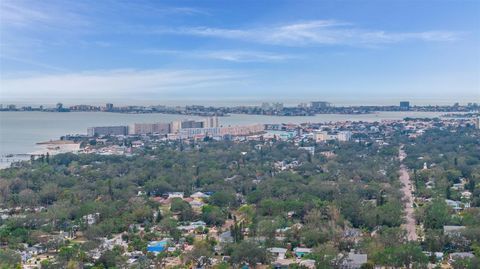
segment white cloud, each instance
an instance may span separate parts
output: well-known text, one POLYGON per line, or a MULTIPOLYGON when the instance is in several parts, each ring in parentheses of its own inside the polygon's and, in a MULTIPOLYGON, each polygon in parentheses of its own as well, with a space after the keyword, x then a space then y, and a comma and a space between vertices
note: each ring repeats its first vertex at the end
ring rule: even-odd
POLYGON ((65 29, 71 31, 77 31, 83 28, 90 28, 91 31, 97 31, 100 26, 117 27, 123 23, 126 19, 137 18, 156 18, 164 16, 185 15, 210 15, 207 10, 194 7, 180 6, 164 6, 157 4, 140 3, 133 1, 116 1, 112 0, 94 1, 57 1, 53 0, 47 1, 9 0, 2 0, 0 3, 0 20, 2 29, 25 29, 36 30, 45 28, 49 30, 54 30, 65 29), (104 18, 105 14, 111 15, 107 18, 104 18), (130 15, 126 18, 124 14, 130 15))
POLYGON ((239 83, 247 77, 244 74, 234 73, 227 70, 148 70, 144 71, 136 70, 112 70, 106 71, 72 73, 57 75, 42 75, 26 77, 10 78, 2 78, 0 81, 1 99, 21 99, 27 96, 29 98, 43 98, 47 97, 60 99, 65 98, 84 98, 88 97, 103 98, 133 98, 139 95, 146 96, 161 96, 162 94, 175 93, 182 91, 194 92, 206 89, 221 89, 239 83))
POLYGON ((282 54, 278 54, 266 52, 252 51, 238 51, 222 50, 217 51, 213 51, 205 52, 204 55, 205 58, 209 58, 237 62, 274 62, 283 61, 288 59, 295 58, 293 56, 282 54))
POLYGON ((409 41, 422 41, 426 42, 439 41, 453 41, 459 39, 459 34, 455 32, 437 30, 433 31, 411 32, 390 32, 379 30, 362 29, 356 27, 351 24, 329 20, 316 20, 304 22, 246 29, 234 29, 203 27, 194 27, 173 29, 163 28, 152 32, 163 34, 178 34, 239 40, 273 45, 292 46, 338 45, 348 45, 361 46, 394 43, 409 41))
POLYGON ((85 0, 81 1, 68 1, 48 0, 42 1, 20 0, 0 0, 0 45, 3 54, 14 54, 18 57, 22 57, 33 49, 40 49, 47 51, 60 43, 64 46, 84 45, 102 47, 108 47, 112 45, 108 40, 90 40, 92 35, 117 33, 122 34, 129 33, 132 22, 137 19, 158 19, 163 17, 180 16, 209 15, 207 10, 193 7, 163 6, 158 3, 152 4, 143 2, 106 0, 100 1, 85 0))
POLYGON ((182 15, 192 16, 195 15, 211 15, 207 9, 190 6, 171 6, 163 5, 160 1, 152 2, 153 3, 142 1, 129 1, 107 0, 101 1, 95 1, 95 4, 102 7, 106 9, 112 10, 116 12, 127 12, 131 15, 136 16, 141 16, 145 17, 150 16, 159 17, 159 16, 182 15))
POLYGON ((71 27, 87 26, 91 24, 88 19, 81 15, 78 11, 83 9, 82 5, 72 2, 68 5, 56 5, 52 2, 40 1, 39 2, 25 1, 17 0, 19 1, 4 0, 6 1, 0 1, 0 19, 2 31, 17 29, 39 29, 43 28, 54 29, 67 29, 71 27))
POLYGON ((154 49, 139 50, 140 53, 156 55, 174 55, 180 57, 197 58, 206 59, 210 59, 234 62, 277 62, 284 61, 289 59, 298 58, 298 56, 296 56, 285 54, 280 54, 262 51, 240 50, 208 50, 186 51, 176 50, 154 49))
POLYGON ((22 27, 29 26, 32 22, 41 23, 46 23, 52 20, 50 16, 44 12, 37 10, 21 6, 9 1, 2 1, 0 4, 0 9, 1 21, 4 26, 8 25, 22 27))
POLYGON ((160 15, 210 15, 210 14, 207 10, 193 7, 163 7, 159 8, 151 6, 149 7, 147 6, 148 9, 145 9, 146 5, 142 5, 142 9, 147 13, 153 14, 157 16, 160 15))

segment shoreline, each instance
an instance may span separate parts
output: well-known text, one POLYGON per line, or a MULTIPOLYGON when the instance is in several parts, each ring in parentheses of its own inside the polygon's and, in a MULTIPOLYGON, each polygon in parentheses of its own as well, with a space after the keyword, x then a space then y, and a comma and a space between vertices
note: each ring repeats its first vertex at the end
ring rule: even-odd
MULTIPOLYGON (((187 116, 210 117, 208 116, 227 117, 237 114, 244 115, 264 116, 285 117, 312 116, 323 115, 330 115, 334 114, 343 115, 351 115, 374 114, 380 112, 425 112, 446 113, 444 117, 455 116, 459 114, 468 114, 468 115, 480 113, 480 111, 466 111, 462 110, 454 111, 449 111, 433 109, 417 109, 403 110, 399 109, 395 110, 368 109, 369 110, 357 111, 331 111, 317 112, 309 114, 291 114, 247 113, 234 112, 215 114, 214 112, 208 113, 173 113, 165 111, 155 111, 135 112, 113 111, 85 111, 81 110, 73 111, 64 111, 42 110, 0 110, 0 112, 30 112, 59 113, 63 114, 74 113, 101 113, 124 114, 133 114, 137 115, 148 114, 157 114, 174 115, 187 116)), ((367 109, 365 106, 364 109, 367 109)))
POLYGON ((37 142, 36 145, 64 145, 75 144, 75 142, 67 140, 63 140, 57 139, 58 140, 53 140, 41 142, 37 142))
POLYGON ((32 155, 38 156, 43 155, 47 155, 53 156, 58 154, 69 153, 76 153, 80 151, 80 143, 76 143, 72 141, 53 140, 53 143, 45 142, 39 142, 35 144, 39 146, 36 150, 29 153, 19 154, 7 154, 6 157, 0 157, 0 170, 6 169, 10 167, 14 163, 24 161, 28 161, 32 155), (61 141, 67 143, 57 143, 61 141), (11 155, 11 157, 7 157, 7 156, 11 155))
MULTIPOLYGON (((6 158, 7 155, 32 154, 53 154, 78 150, 77 146, 69 150, 65 148, 75 144, 58 139, 66 134, 77 134, 82 133, 90 126, 116 124, 130 125, 135 122, 153 122, 177 120, 181 118, 188 118, 184 115, 172 115, 159 113, 143 114, 101 113, 96 112, 92 113, 26 113, 22 115, 22 110, 17 113, 8 113, 0 114, 2 118, 2 130, 0 134, 0 141, 5 144, 0 153, 0 157, 10 162, 23 158, 6 158), (19 124, 26 126, 33 126, 28 131, 16 129, 19 124), (49 151, 46 147, 53 147, 49 151)), ((424 112, 404 111, 402 112, 378 112, 367 115, 323 114, 315 116, 282 116, 266 115, 230 114, 220 119, 220 125, 225 126, 247 125, 252 123, 271 124, 293 124, 308 123, 349 122, 366 121, 364 122, 399 120, 409 117, 416 118, 430 118, 439 117, 445 113, 433 112, 424 112)))

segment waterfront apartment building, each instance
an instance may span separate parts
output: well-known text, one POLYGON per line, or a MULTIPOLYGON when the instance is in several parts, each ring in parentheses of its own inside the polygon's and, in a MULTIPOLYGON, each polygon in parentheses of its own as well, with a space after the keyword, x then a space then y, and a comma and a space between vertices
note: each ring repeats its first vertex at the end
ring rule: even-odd
POLYGON ((166 134, 170 133, 170 124, 168 123, 136 123, 132 125, 131 125, 129 129, 129 133, 132 134, 138 135, 145 134, 166 134))
POLYGON ((179 133, 179 132, 182 128, 182 121, 178 120, 179 121, 172 121, 170 124, 170 133, 175 133, 173 134, 179 133))
POLYGON ((265 125, 263 124, 253 124, 255 125, 241 126, 221 127, 220 128, 220 132, 223 137, 223 135, 242 136, 246 135, 257 134, 263 132, 265 129, 265 125))
POLYGON ((210 136, 223 136, 227 135, 236 136, 242 136, 261 133, 265 130, 265 125, 259 124, 243 126, 219 127, 218 117, 214 116, 215 117, 209 117, 201 121, 188 120, 184 121, 174 121, 170 123, 136 123, 129 126, 117 126, 95 127, 88 128, 87 132, 89 136, 120 135, 124 135, 131 134, 135 135, 154 134, 168 135, 168 137, 176 137, 181 139, 210 136))
POLYGON ((123 135, 127 135, 128 133, 128 127, 126 126, 104 126, 100 127, 91 127, 87 129, 87 134, 92 137, 95 136, 101 136, 110 135, 114 136, 123 135))
POLYGON ((213 128, 218 127, 218 118, 216 117, 209 117, 202 121, 188 120, 182 120, 172 121, 170 125, 170 133, 179 133, 182 129, 201 128, 213 128))
POLYGON ((75 106, 70 106, 70 111, 100 111, 100 107, 96 106, 88 105, 73 105, 75 106))
POLYGON ((212 136, 220 136, 221 134, 221 128, 216 127, 214 128, 189 128, 181 129, 179 133, 180 137, 184 139, 189 138, 199 137, 212 136))
POLYGON ((113 104, 111 103, 106 103, 105 110, 108 111, 113 111, 113 104))
POLYGON ((408 110, 410 109, 410 105, 409 101, 401 101, 399 105, 401 110, 408 110))
POLYGON ((182 129, 193 128, 204 128, 204 122, 202 121, 188 120, 186 120, 181 122, 181 127, 182 129))
POLYGON ((274 111, 282 111, 284 107, 283 103, 278 102, 276 103, 272 103, 272 107, 274 111))
POLYGON ((330 107, 330 103, 325 101, 315 101, 311 102, 311 105, 310 105, 312 109, 322 109, 330 107))
POLYGON ((219 121, 217 116, 212 116, 214 117, 209 117, 204 120, 203 123, 203 128, 214 128, 219 127, 219 121))
POLYGON ((256 134, 263 132, 266 127, 262 124, 254 124, 256 125, 242 126, 223 127, 201 128, 189 128, 181 129, 179 133, 179 138, 184 139, 189 138, 211 136, 209 137, 218 136, 224 136, 228 135, 235 136, 242 136, 256 134))

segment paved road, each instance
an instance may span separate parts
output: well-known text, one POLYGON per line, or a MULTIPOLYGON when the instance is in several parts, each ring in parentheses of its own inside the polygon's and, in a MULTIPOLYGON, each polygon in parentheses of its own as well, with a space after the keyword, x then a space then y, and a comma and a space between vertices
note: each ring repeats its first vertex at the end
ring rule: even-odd
MULTIPOLYGON (((403 184, 402 191, 404 195, 405 207, 405 215, 406 223, 403 225, 407 232, 407 238, 409 241, 414 240, 415 242, 418 238, 416 231, 416 222, 414 216, 414 211, 413 204, 414 200, 412 192, 412 185, 408 171, 405 165, 401 164, 399 172, 400 174, 400 180, 403 184)), ((399 154, 399 158, 401 163, 406 156, 406 153, 400 148, 399 154)))

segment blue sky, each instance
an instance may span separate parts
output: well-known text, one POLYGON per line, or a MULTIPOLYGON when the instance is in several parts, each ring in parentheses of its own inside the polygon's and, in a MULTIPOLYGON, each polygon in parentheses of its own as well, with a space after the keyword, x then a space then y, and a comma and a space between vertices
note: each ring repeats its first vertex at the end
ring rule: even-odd
POLYGON ((165 103, 169 100, 196 102, 204 100, 238 100, 246 102, 262 100, 301 101, 314 99, 331 101, 335 103, 395 103, 401 99, 414 100, 418 103, 444 103, 480 101, 480 1, 474 1, 267 1, 25 1, 2 0, 0 4, 0 85, 2 102, 56 102, 77 103, 110 101, 114 102, 165 103))

